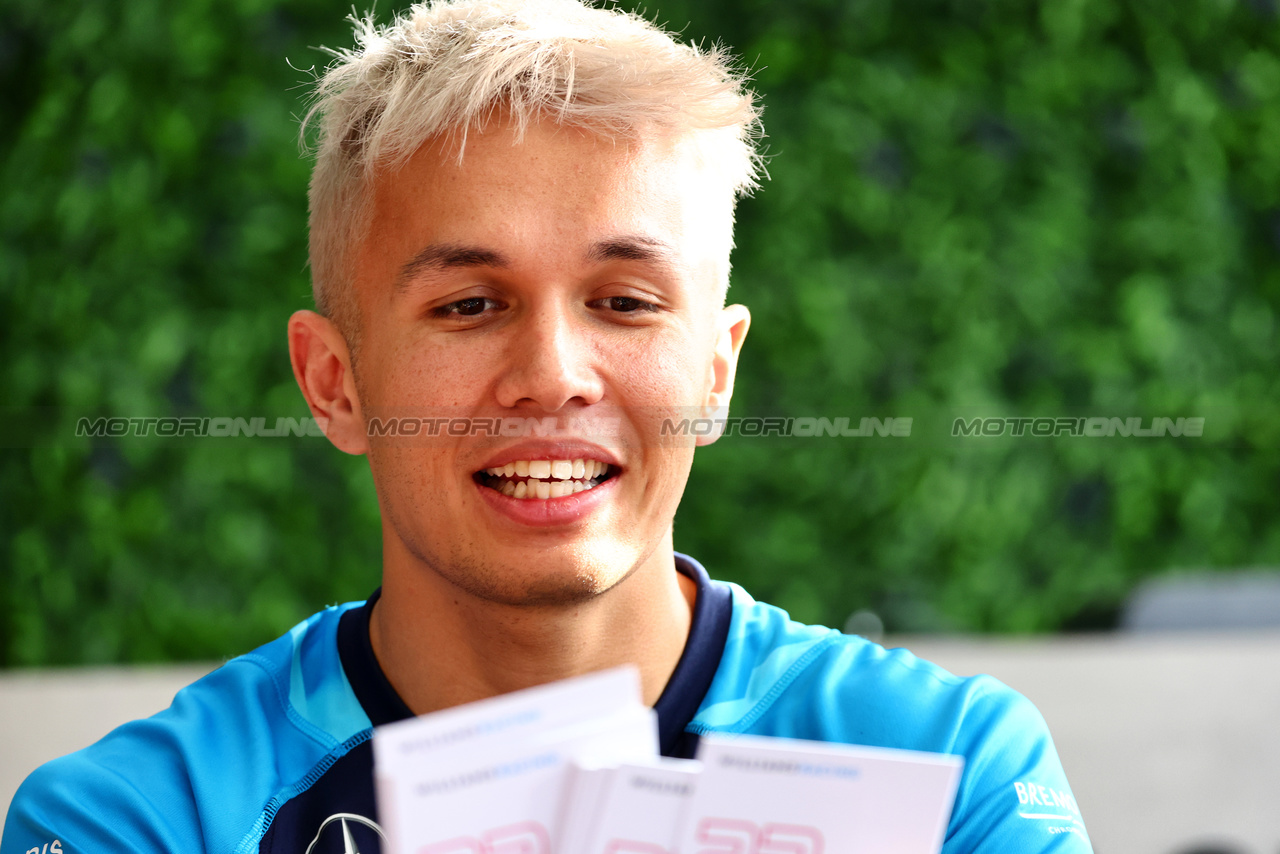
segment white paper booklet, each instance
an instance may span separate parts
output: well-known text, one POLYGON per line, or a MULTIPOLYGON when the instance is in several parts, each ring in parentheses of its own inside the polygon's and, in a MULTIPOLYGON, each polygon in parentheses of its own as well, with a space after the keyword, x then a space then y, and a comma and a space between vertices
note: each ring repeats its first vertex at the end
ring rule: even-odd
POLYGON ((962 767, 961 758, 919 752, 748 736, 702 736, 696 762, 659 758, 656 713, 643 704, 638 670, 628 667, 534 688, 378 728, 373 741, 379 816, 388 839, 387 854, 938 854, 962 767))
POLYGON ((562 847, 556 854, 672 854, 685 812, 691 800, 701 766, 697 761, 659 758, 643 763, 624 763, 612 769, 582 769, 566 792, 566 800, 577 813, 568 821, 562 847))
POLYGON ((711 735, 701 738, 698 754, 703 766, 677 846, 678 854, 938 854, 940 850, 963 763, 960 757, 910 751, 747 736, 723 737, 711 735))
POLYGON ((381 821, 394 854, 552 854, 566 773, 571 760, 607 765, 658 755, 655 713, 641 702, 638 672, 629 667, 518 692, 379 728, 374 735, 375 776, 381 821))
POLYGON ((603 801, 618 767, 611 765, 606 766, 586 765, 573 761, 566 773, 559 824, 559 831, 555 846, 555 854, 582 854, 586 849, 603 801))

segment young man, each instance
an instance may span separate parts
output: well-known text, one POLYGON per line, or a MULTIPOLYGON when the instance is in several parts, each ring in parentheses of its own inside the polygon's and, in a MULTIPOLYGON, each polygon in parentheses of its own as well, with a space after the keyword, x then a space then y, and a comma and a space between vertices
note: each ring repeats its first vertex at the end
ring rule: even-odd
POLYGON ((72 851, 371 852, 380 847, 368 740, 375 725, 627 662, 638 665, 646 699, 658 709, 663 753, 689 756, 703 732, 744 732, 962 754, 966 761, 945 852, 1089 851, 1087 839, 1042 719, 1025 700, 990 678, 960 680, 924 662, 827 629, 801 626, 733 586, 712 582, 698 563, 673 552, 672 523, 695 449, 661 437, 662 419, 724 412, 750 317, 743 306, 725 306, 735 198, 754 183, 758 110, 722 57, 683 46, 639 19, 562 0, 501 0, 417 7, 388 29, 362 33, 363 50, 342 57, 320 86, 321 141, 312 186, 312 260, 319 313, 300 311, 288 323, 294 372, 307 402, 337 448, 369 459, 383 517, 383 585, 368 602, 327 609, 275 642, 229 663, 178 695, 170 709, 36 771, 14 800, 0 853, 72 851), (1057 805, 1053 811, 1025 807, 1028 791, 1057 805))

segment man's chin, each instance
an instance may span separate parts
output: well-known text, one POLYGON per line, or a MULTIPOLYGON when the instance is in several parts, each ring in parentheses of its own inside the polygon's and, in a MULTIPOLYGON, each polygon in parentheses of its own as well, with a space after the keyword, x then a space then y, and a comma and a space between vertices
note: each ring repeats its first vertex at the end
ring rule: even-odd
POLYGON ((511 566, 479 561, 454 562, 446 574, 447 580, 477 600, 506 606, 563 608, 584 604, 607 592, 631 573, 631 565, 624 568, 570 560, 558 560, 542 557, 534 562, 538 565, 511 566))

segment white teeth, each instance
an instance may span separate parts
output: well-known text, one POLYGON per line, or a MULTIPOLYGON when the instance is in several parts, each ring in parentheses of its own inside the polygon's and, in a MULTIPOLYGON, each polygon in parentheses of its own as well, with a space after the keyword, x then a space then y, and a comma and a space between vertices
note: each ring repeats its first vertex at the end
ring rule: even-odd
POLYGON ((596 479, 606 474, 610 468, 608 464, 598 460, 581 458, 572 460, 521 460, 486 469, 485 473, 496 478, 529 478, 522 481, 508 480, 490 485, 506 496, 522 499, 547 499, 571 495, 594 488, 596 479))
POLYGON ((484 469, 487 474, 497 477, 530 477, 538 479, 577 480, 590 480, 603 474, 608 470, 608 464, 601 461, 581 458, 573 460, 548 460, 518 461, 495 467, 484 469))
POLYGON ((593 489, 594 485, 588 480, 573 479, 557 480, 531 480, 508 481, 496 488, 505 495, 519 499, 546 499, 564 497, 593 489))

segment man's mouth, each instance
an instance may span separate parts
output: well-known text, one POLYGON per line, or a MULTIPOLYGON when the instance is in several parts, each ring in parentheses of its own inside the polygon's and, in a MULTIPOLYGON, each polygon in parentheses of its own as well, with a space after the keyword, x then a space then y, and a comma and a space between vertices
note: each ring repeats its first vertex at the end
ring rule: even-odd
POLYGON ((489 468, 476 473, 475 478, 481 485, 517 499, 545 499, 561 497, 592 489, 617 474, 617 469, 609 464, 599 460, 581 458, 573 460, 524 460, 511 462, 499 467, 489 468))

